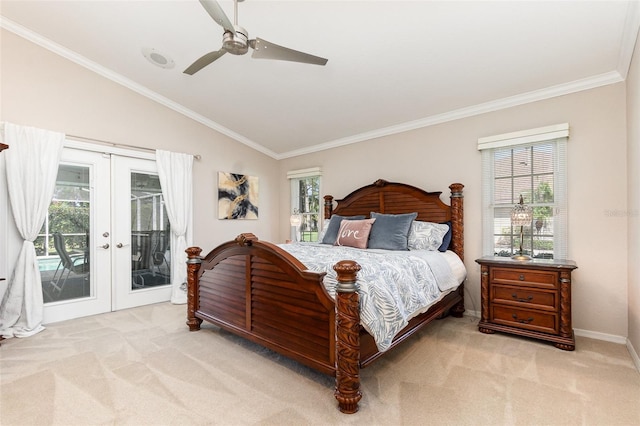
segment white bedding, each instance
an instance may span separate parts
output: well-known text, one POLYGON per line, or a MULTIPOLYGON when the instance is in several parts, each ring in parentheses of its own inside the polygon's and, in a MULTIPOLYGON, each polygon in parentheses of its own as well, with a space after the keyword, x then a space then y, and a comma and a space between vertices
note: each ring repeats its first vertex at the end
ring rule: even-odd
POLYGON ((373 337, 380 351, 387 350, 396 334, 405 327, 410 319, 422 312, 459 286, 466 277, 466 268, 455 253, 423 250, 395 251, 372 249, 365 250, 347 247, 310 243, 280 244, 279 246, 300 260, 309 270, 326 273, 324 284, 331 297, 335 298, 336 276, 333 266, 340 260, 355 260, 363 269, 357 274, 360 298, 361 323, 373 337))

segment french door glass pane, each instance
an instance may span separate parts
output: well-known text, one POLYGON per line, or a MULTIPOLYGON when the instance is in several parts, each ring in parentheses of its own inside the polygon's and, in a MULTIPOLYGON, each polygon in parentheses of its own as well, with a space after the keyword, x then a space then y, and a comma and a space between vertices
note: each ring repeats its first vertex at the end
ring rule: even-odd
POLYGON ((167 216, 158 176, 153 174, 131 172, 131 252, 132 256, 131 263, 131 290, 137 290, 170 284, 170 261, 169 246, 170 236, 169 221, 167 216))
POLYGON ((91 296, 90 267, 90 197, 90 167, 60 164, 53 197, 48 211, 48 215, 38 236, 34 242, 41 275, 44 302, 48 303, 91 296))

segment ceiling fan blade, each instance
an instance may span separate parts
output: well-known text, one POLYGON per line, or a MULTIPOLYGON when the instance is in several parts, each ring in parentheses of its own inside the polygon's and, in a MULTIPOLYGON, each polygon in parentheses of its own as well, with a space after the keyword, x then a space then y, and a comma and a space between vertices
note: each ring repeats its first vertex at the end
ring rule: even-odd
POLYGON ((259 38, 250 41, 250 45, 254 50, 251 58, 281 60, 312 64, 320 65, 324 65, 327 63, 328 59, 323 58, 287 48, 267 41, 259 38))
POLYGON ((186 74, 192 75, 213 62, 218 59, 226 53, 226 50, 220 48, 220 50, 207 53, 198 59, 191 65, 182 72, 186 74))
POLYGON ((224 12, 216 0, 199 0, 202 5, 211 17, 220 25, 227 31, 229 31, 235 34, 235 31, 233 25, 224 12))

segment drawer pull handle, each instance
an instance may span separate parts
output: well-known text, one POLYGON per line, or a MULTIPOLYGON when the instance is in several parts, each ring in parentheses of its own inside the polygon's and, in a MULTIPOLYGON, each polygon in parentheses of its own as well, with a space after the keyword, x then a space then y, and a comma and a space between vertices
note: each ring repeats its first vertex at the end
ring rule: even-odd
POLYGON ((520 274, 519 276, 519 280, 522 281, 526 280, 525 279, 525 278, 524 274, 520 274))
POLYGON ((512 318, 516 321, 520 323, 527 324, 534 320, 532 319, 534 318, 530 317, 526 319, 519 319, 517 315, 518 314, 512 314, 512 318))
POLYGON ((530 302, 533 298, 532 294, 531 296, 530 294, 526 299, 524 298, 519 298, 517 295, 517 293, 513 293, 512 296, 516 301, 521 302, 530 302))

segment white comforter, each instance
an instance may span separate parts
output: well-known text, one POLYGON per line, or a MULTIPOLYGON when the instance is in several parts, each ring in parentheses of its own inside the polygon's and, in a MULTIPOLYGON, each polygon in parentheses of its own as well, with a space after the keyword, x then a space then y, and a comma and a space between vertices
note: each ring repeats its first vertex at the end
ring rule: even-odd
POLYGON ((466 274, 463 264, 455 254, 447 254, 435 251, 411 251, 365 250, 346 247, 309 243, 278 245, 298 259, 311 271, 326 272, 324 284, 329 294, 335 299, 336 273, 332 268, 339 260, 355 260, 362 268, 357 277, 360 299, 361 323, 373 337, 380 351, 387 350, 396 334, 407 325, 410 319, 423 312, 462 282, 466 274))

